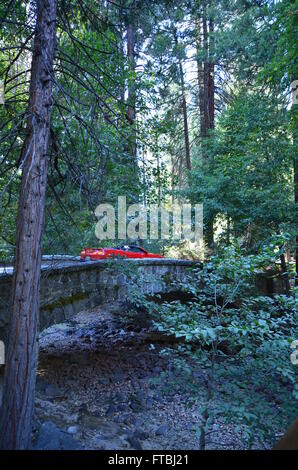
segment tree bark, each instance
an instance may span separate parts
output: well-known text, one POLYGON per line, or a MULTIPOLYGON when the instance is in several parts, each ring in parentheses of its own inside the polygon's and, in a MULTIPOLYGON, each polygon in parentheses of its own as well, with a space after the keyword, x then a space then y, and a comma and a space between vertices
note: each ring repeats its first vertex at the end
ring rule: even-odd
POLYGON ((282 438, 277 442, 273 448, 273 450, 298 450, 298 418, 296 418, 296 419, 292 424, 287 430, 282 438))
POLYGON ((31 425, 34 403, 36 372, 38 353, 38 331, 39 295, 42 231, 43 226, 47 173, 47 152, 50 130, 50 124, 53 66, 53 59, 55 43, 56 0, 37 0, 37 15, 31 69, 30 91, 26 135, 22 151, 23 166, 18 211, 16 244, 9 327, 9 335, 4 380, 3 397, 0 421, 0 449, 26 449, 30 447, 31 439, 31 425))
POLYGON ((199 56, 202 50, 201 26, 201 19, 198 15, 195 19, 196 37, 197 64, 197 74, 199 94, 199 104, 200 126, 200 134, 201 138, 206 136, 205 110, 204 105, 204 76, 203 63, 199 56))
MULTIPOLYGON (((208 20, 206 7, 204 4, 202 17, 203 29, 203 41, 204 55, 205 57, 203 67, 201 62, 198 63, 198 77, 199 93, 201 94, 200 105, 200 113, 204 113, 203 123, 201 123, 201 137, 206 137, 209 130, 214 128, 214 95, 215 91, 214 82, 214 63, 212 55, 214 52, 215 43, 214 42, 214 23, 212 19, 208 20)), ((201 40, 197 40, 197 48, 202 48, 201 40)), ((197 25, 197 37, 200 36, 200 30, 197 25)))
POLYGON ((208 37, 207 14, 206 10, 206 6, 204 4, 203 9, 203 37, 204 57, 203 72, 204 94, 204 114, 205 134, 201 137, 206 137, 207 131, 210 127, 209 110, 209 67, 208 56, 209 58, 208 37))
MULTIPOLYGON (((297 135, 297 112, 295 108, 296 114, 296 116, 294 113, 293 119, 294 123, 293 127, 294 129, 293 136, 294 158, 294 165, 293 163, 294 171, 294 192, 295 210, 297 213, 298 209, 298 167, 297 144, 297 140, 298 142, 297 135)), ((295 286, 298 286, 298 234, 296 234, 295 241, 295 263, 296 267, 295 272, 295 286)))
MULTIPOLYGON (((135 32, 134 27, 131 22, 127 27, 127 53, 129 64, 130 71, 133 75, 135 72, 135 60, 134 56, 135 52, 135 32)), ((131 77, 128 83, 128 103, 127 118, 130 124, 133 125, 135 121, 136 114, 135 101, 136 97, 134 79, 132 81, 131 77)))
MULTIPOLYGON (((190 152, 189 133, 188 119, 187 110, 184 75, 183 67, 181 59, 179 57, 179 70, 181 90, 181 100, 183 115, 184 140, 185 146, 185 164, 187 169, 190 170, 191 168, 190 152)), ((174 33, 174 40, 176 45, 178 45, 178 41, 177 32, 175 28, 174 33)))
MULTIPOLYGON (((183 115, 184 125, 184 130, 185 150, 185 159, 186 167, 189 171, 191 168, 190 151, 189 134, 188 121, 187 110, 186 99, 184 90, 183 89, 182 102, 183 115)), ((182 73, 183 75, 183 70, 182 73)))
POLYGON ((136 70, 135 55, 135 27, 130 17, 127 27, 127 55, 129 64, 130 76, 128 82, 128 91, 127 104, 128 104, 126 116, 128 122, 131 127, 131 133, 128 139, 128 153, 131 157, 132 166, 134 178, 135 181, 138 181, 137 174, 138 176, 137 155, 137 145, 136 122, 136 91, 135 78, 134 78, 136 70))
MULTIPOLYGON (((214 51, 214 40, 212 36, 214 31, 214 23, 210 18, 208 21, 208 10, 207 12, 208 3, 207 1, 203 3, 202 14, 203 44, 204 53, 203 74, 203 108, 204 112, 203 127, 201 131, 203 164, 206 164, 206 154, 203 141, 208 135, 208 131, 214 128, 214 64, 211 58, 211 54, 210 53, 214 51)), ((214 214, 210 214, 209 218, 206 223, 205 235, 206 243, 209 249, 212 250, 214 243, 214 214)))
POLYGON ((286 262, 284 254, 281 254, 280 257, 282 273, 282 277, 285 288, 286 296, 290 297, 290 284, 288 271, 286 262))
POLYGON ((208 125, 209 123, 208 129, 214 129, 214 109, 215 111, 214 98, 215 89, 214 82, 214 59, 213 57, 215 44, 214 41, 214 23, 212 19, 209 19, 209 49, 208 54, 209 52, 208 67, 208 105, 209 117, 208 125))

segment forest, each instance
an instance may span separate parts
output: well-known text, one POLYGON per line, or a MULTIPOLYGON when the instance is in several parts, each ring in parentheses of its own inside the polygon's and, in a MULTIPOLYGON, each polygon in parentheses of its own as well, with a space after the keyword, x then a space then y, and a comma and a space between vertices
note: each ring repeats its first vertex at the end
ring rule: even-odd
MULTIPOLYGON (((149 337, 144 343, 132 345, 146 361, 149 354, 157 370, 122 399, 115 399, 116 385, 111 391, 112 400, 102 422, 90 426, 96 419, 95 409, 79 400, 84 386, 74 396, 78 403, 78 422, 70 422, 69 441, 57 448, 109 449, 266 449, 279 448, 298 449, 297 386, 298 186, 297 129, 298 112, 297 29, 298 0, 21 0, 0 0, 0 341, 5 349, 5 365, 0 363, 0 449, 40 449, 42 423, 52 421, 65 432, 67 426, 39 410, 53 406, 39 398, 42 371, 50 383, 64 353, 49 366, 52 355, 46 352, 47 335, 39 331, 39 299, 44 255, 77 258, 85 247, 103 248, 131 244, 168 259, 195 262, 175 290, 179 296, 149 297, 143 290, 144 279, 130 262, 120 261, 118 268, 130 286, 121 304, 121 324, 116 326, 114 351, 118 350, 120 361, 131 352, 122 333, 149 337), (162 213, 157 220, 157 235, 153 237, 148 225, 141 233, 141 222, 148 217, 146 208, 157 207, 170 212, 184 204, 190 207, 190 229, 195 227, 195 207, 202 207, 201 239, 175 235, 171 227, 168 236, 160 235, 162 213), (13 268, 10 298, 8 335, 1 337, 2 277, 13 268), (97 229, 100 203, 115 208, 112 219, 116 229, 99 240, 97 229), (135 231, 123 230, 118 197, 125 197, 127 206, 139 208, 135 231), (156 429, 154 419, 164 422, 164 407, 169 411, 175 399, 183 409, 183 430, 167 422, 156 429), (123 442, 99 439, 95 432, 112 420, 126 436, 123 442), (143 405, 152 417, 152 430, 125 412, 142 413, 143 405), (260 278, 266 287, 260 290, 260 278)), ((65 365, 66 382, 83 376, 81 358, 73 375, 65 365)), ((102 374, 96 349, 88 352, 89 358, 98 374, 102 374)), ((124 224, 131 223, 133 212, 126 212, 124 224)), ((118 261, 109 260, 106 268, 112 270, 118 261)), ((66 397, 52 402, 62 407, 66 397)), ((98 326, 97 336, 108 334, 98 326)))

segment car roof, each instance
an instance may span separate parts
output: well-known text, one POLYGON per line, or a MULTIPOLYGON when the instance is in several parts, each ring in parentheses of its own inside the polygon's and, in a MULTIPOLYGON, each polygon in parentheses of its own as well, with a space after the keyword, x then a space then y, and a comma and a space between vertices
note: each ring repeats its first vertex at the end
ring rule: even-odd
POLYGON ((115 248, 117 249, 126 249, 137 248, 143 250, 144 250, 144 248, 137 245, 120 245, 115 248))

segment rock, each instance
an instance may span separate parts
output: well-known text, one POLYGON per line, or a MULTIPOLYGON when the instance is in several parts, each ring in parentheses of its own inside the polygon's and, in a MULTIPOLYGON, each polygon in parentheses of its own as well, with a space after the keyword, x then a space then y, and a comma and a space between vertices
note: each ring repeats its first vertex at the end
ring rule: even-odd
POLYGON ((142 407, 140 403, 135 401, 131 402, 130 406, 133 411, 136 412, 140 412, 142 409, 142 407))
POLYGON ((70 434, 76 434, 78 431, 78 427, 76 426, 70 426, 69 428, 68 426, 67 432, 70 434))
POLYGON ((101 416, 97 416, 97 413, 92 414, 88 412, 89 413, 81 413, 79 419, 80 424, 85 427, 87 427, 91 429, 99 429, 101 426, 102 422, 102 418, 101 416))
POLYGON ((133 433, 133 437, 140 440, 148 439, 150 437, 149 433, 137 427, 133 433))
POLYGON ((36 382, 36 390, 37 392, 43 394, 41 395, 46 395, 47 398, 61 398, 65 396, 65 392, 64 392, 60 390, 55 386, 49 383, 44 379, 41 377, 37 377, 36 382))
POLYGON ((117 408, 114 404, 110 404, 106 412, 106 415, 110 415, 115 413, 117 412, 117 408))
POLYGON ((132 411, 128 409, 127 412, 122 415, 123 421, 124 424, 130 427, 133 426, 135 426, 136 420, 137 418, 133 412, 130 412, 132 411))
POLYGON ((33 446, 33 450, 81 450, 85 449, 80 445, 80 443, 73 439, 73 437, 67 433, 59 429, 54 423, 48 421, 43 423, 40 427, 36 438, 33 446))
POLYGON ((125 375, 121 370, 117 370, 112 377, 113 382, 117 383, 118 382, 122 381, 124 379, 125 375))
POLYGON ((56 387, 51 384, 50 384, 46 387, 45 391, 45 395, 49 398, 61 398, 65 396, 64 392, 60 390, 56 387))
POLYGON ((96 445, 97 449, 102 450, 106 450, 107 443, 106 441, 102 439, 98 439, 97 441, 96 439, 96 445))
POLYGON ((127 440, 132 447, 134 449, 138 450, 142 450, 142 446, 138 439, 132 435, 133 436, 129 436, 128 435, 127 440))
POLYGON ((152 397, 148 397, 146 401, 146 407, 149 409, 151 409, 153 405, 153 401, 152 397))
POLYGON ((49 385, 49 383, 41 377, 39 376, 37 376, 36 381, 36 392, 45 393, 46 389, 49 385))
POLYGON ((38 431, 39 427, 40 427, 41 423, 37 415, 36 414, 35 412, 32 418, 32 428, 33 432, 34 432, 38 431))
POLYGON ((123 411, 121 412, 126 411, 127 411, 128 408, 126 404, 120 403, 117 407, 117 411, 123 411))
POLYGON ((138 428, 142 426, 144 422, 142 418, 139 417, 135 419, 135 426, 138 428))
POLYGON ((116 393, 115 396, 115 400, 117 400, 119 402, 124 402, 126 399, 125 394, 120 392, 118 393, 116 393))
POLYGON ((150 381, 149 380, 149 384, 148 384, 150 389, 153 390, 157 388, 157 383, 154 381, 155 377, 154 375, 150 381))
POLYGON ((141 380, 147 376, 146 371, 142 370, 140 370, 137 375, 139 380, 141 380))
POLYGON ((164 424, 160 426, 159 426, 155 432, 156 435, 158 436, 162 436, 166 434, 167 434, 168 430, 168 426, 164 424))
POLYGON ((78 410, 80 414, 83 413, 88 413, 88 407, 86 403, 82 403, 79 408, 79 410, 78 410))
POLYGON ((120 424, 123 422, 123 417, 121 416, 115 416, 113 420, 115 423, 120 424))
POLYGON ((131 394, 129 398, 130 400, 130 406, 132 410, 136 412, 140 412, 143 409, 144 405, 144 399, 146 396, 145 392, 141 391, 139 391, 134 394, 131 394))
POLYGON ((155 394, 153 397, 154 400, 160 403, 164 402, 163 401, 163 399, 161 395, 159 394, 155 394))
POLYGON ((146 393, 145 392, 141 390, 142 391, 138 391, 136 394, 136 399, 140 401, 140 402, 145 399, 146 395, 146 393))
POLYGON ((109 385, 111 381, 110 382, 110 378, 107 378, 103 377, 99 379, 98 382, 99 385, 109 385))
POLYGON ((129 424, 134 425, 136 422, 136 417, 134 415, 130 415, 129 422, 129 424))

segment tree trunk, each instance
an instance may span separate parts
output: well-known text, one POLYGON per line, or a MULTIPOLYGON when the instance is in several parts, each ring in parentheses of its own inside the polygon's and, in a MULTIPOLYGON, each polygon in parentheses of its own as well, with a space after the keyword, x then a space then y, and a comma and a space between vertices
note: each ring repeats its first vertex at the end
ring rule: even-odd
POLYGON ((183 122, 184 126, 184 130, 185 152, 185 161, 186 167, 189 171, 191 169, 190 150, 188 121, 187 108, 185 90, 184 74, 181 60, 179 60, 180 79, 181 83, 182 97, 183 122))
POLYGON ((277 442, 273 448, 273 450, 298 450, 298 418, 295 419, 295 420, 287 430, 282 438, 277 442))
POLYGON ((209 97, 209 93, 208 95, 209 87, 209 64, 208 59, 209 55, 208 40, 207 14, 206 10, 206 6, 204 4, 203 11, 203 37, 204 57, 203 72, 204 94, 204 111, 205 135, 202 137, 206 137, 208 128, 210 130, 209 97))
POLYGON ((186 167, 189 171, 191 168, 190 152, 189 133, 187 112, 187 110, 185 94, 183 91, 182 102, 183 113, 184 125, 184 130, 185 150, 185 159, 186 167))
MULTIPOLYGON (((130 23, 127 28, 127 53, 129 64, 130 71, 132 75, 135 73, 135 60, 134 56, 135 50, 134 52, 135 46, 135 35, 134 26, 130 23)), ((136 97, 135 90, 135 86, 134 79, 129 78, 128 87, 128 103, 127 118, 130 124, 133 125, 135 121, 136 114, 135 101, 136 97)))
POLYGON ((214 81, 214 59, 213 57, 215 44, 214 43, 214 23, 211 18, 209 21, 209 55, 208 64, 209 68, 208 79, 208 99, 209 121, 209 129, 214 129, 214 111, 215 107, 214 102, 214 94, 215 90, 214 81))
POLYGON ((197 63, 197 74, 199 94, 199 104, 200 126, 200 134, 201 138, 206 136, 205 110, 204 107, 204 73, 202 60, 199 58, 199 54, 200 54, 202 50, 201 27, 201 21, 200 17, 196 17, 195 21, 196 33, 196 41, 197 63))
MULTIPOLYGON (((291 124, 293 139, 293 162, 294 184, 294 189, 295 215, 296 216, 295 220, 297 219, 298 203, 298 155, 297 148, 298 136, 297 132, 298 116, 298 108, 296 104, 293 99, 291 106, 291 124)), ((296 232, 295 239, 295 247, 294 251, 295 261, 295 287, 298 287, 298 232, 296 232)), ((290 73, 289 80, 291 85, 292 91, 296 88, 296 73, 290 73)))
MULTIPOLYGON (((297 129, 296 125, 297 121, 297 114, 293 116, 294 123, 294 127, 293 125, 294 131, 293 135, 294 157, 294 192, 295 208, 297 212, 298 210, 298 166, 297 145, 297 129)), ((296 234, 295 241, 295 259, 296 267, 295 286, 298 286, 298 234, 296 234)))
POLYGON ((127 28, 127 55, 129 64, 130 76, 128 81, 128 85, 127 110, 126 117, 128 122, 131 127, 131 133, 128 139, 127 152, 131 159, 133 174, 134 183, 138 181, 137 150, 137 137, 135 125, 136 125, 136 92, 135 79, 134 77, 136 69, 135 56, 135 27, 130 19, 127 28))
POLYGON ((35 383, 38 352, 38 330, 39 296, 42 232, 43 225, 47 174, 47 152, 50 130, 51 99, 52 91, 53 61, 55 42, 56 0, 37 0, 37 16, 31 70, 30 92, 27 125, 27 133, 22 152, 23 167, 18 209, 16 245, 9 326, 9 335, 4 380, 3 397, 0 421, 0 449, 26 449, 30 447, 31 437, 31 423, 34 406, 35 383))
MULTIPOLYGON (((289 275, 286 262, 285 255, 284 253, 285 247, 284 245, 280 245, 279 248, 282 251, 280 255, 281 268, 282 272, 282 279, 284 286, 286 294, 289 298, 290 294, 290 284, 289 275)), ((276 232, 279 236, 281 233, 280 228, 278 225, 276 228, 276 232)))
POLYGON ((227 217, 227 226, 226 239, 226 243, 228 247, 230 244, 231 227, 231 220, 228 214, 227 217))
MULTIPOLYGON (((214 65, 210 53, 214 51, 214 41, 213 37, 214 27, 214 23, 210 18, 208 22, 208 10, 207 12, 208 3, 207 1, 203 3, 202 14, 203 36, 204 61, 203 68, 203 101, 204 117, 203 134, 201 133, 202 140, 208 136, 208 131, 214 128, 214 65), (209 26, 209 32, 208 29, 208 24, 209 26)), ((212 250, 214 243, 214 214, 210 214, 209 220, 207 220, 206 224, 205 237, 208 248, 212 250)), ((204 144, 202 141, 202 150, 203 160, 206 160, 206 153, 204 150, 204 144)))
MULTIPOLYGON (((183 122, 184 132, 185 154, 185 164, 187 169, 190 170, 191 168, 190 152, 189 133, 188 119, 187 110, 184 75, 183 67, 181 59, 179 57, 179 68, 180 80, 182 99, 183 122)), ((177 32, 178 31, 174 30, 174 40, 176 45, 178 45, 178 41, 177 32)))
POLYGON ((288 270, 287 271, 287 266, 284 254, 281 254, 280 257, 282 272, 282 277, 285 288, 286 295, 289 297, 290 295, 290 284, 288 270))

